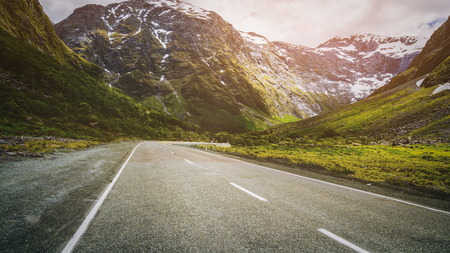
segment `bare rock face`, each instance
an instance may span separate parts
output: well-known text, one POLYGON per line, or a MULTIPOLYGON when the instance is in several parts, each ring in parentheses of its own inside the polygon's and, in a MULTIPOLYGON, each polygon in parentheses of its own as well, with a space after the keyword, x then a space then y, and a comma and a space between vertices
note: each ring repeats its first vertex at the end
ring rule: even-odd
POLYGON ((108 74, 108 79, 111 85, 140 100, 144 104, 184 119, 192 120, 209 129, 216 130, 236 130, 274 123, 273 117, 289 114, 301 118, 307 118, 336 107, 363 99, 376 89, 386 84, 392 77, 405 69, 422 48, 426 41, 413 37, 390 38, 373 35, 363 35, 346 38, 334 38, 314 49, 280 42, 271 42, 257 34, 237 31, 217 14, 179 1, 169 0, 133 0, 106 6, 88 5, 78 9, 69 17, 56 25, 57 34, 67 45, 87 59, 103 67, 108 74))

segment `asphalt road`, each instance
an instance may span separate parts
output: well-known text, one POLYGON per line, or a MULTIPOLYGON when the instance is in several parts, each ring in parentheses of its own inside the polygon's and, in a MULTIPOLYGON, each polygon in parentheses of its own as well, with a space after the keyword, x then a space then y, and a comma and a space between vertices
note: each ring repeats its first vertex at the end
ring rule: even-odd
POLYGON ((450 252, 450 213, 426 208, 355 190, 270 169, 209 153, 174 145, 151 142, 144 142, 138 146, 124 166, 117 180, 82 236, 71 241, 76 243, 73 252, 362 252, 450 252))

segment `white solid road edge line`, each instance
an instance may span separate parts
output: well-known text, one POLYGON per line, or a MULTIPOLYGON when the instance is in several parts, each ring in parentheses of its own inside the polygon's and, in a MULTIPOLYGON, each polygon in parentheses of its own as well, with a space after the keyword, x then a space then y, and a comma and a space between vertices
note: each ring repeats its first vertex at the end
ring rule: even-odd
POLYGON ((94 218, 96 214, 114 185, 117 181, 124 169, 133 155, 138 146, 142 144, 143 143, 139 143, 133 150, 112 181, 108 186, 96 203, 83 222, 78 229, 74 235, 62 251, 62 253, 68 253, 72 252, 74 248, 83 234, 84 234, 93 218, 94 218))
POLYGON ((280 170, 274 169, 267 167, 251 163, 236 159, 207 152, 199 150, 195 150, 195 151, 207 154, 213 155, 232 160, 244 163, 261 168, 293 176, 330 185, 350 190, 382 198, 387 199, 405 204, 425 209, 446 214, 449 216, 450 212, 422 205, 407 201, 371 192, 350 187, 329 182, 300 175, 280 170))
POLYGON ((262 201, 266 202, 268 201, 264 198, 255 194, 248 190, 234 183, 230 182, 230 186, 231 185, 237 188, 242 191, 243 191, 252 196, 262 201))
POLYGON ((369 253, 369 252, 355 245, 340 237, 324 229, 321 228, 317 230, 322 233, 332 239, 344 245, 349 247, 357 252, 362 253, 369 253))

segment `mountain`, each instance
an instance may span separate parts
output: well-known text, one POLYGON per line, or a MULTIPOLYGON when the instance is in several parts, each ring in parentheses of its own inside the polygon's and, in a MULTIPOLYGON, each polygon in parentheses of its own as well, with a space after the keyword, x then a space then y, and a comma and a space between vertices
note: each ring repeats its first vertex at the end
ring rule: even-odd
MULTIPOLYGON (((57 33, 70 47, 90 60, 105 68, 113 78, 112 85, 121 89, 127 94, 140 99, 143 104, 148 104, 184 120, 194 120, 207 129, 214 130, 241 131, 255 126, 257 119, 264 125, 267 118, 288 114, 308 116, 321 109, 313 108, 316 104, 298 109, 296 100, 315 101, 309 94, 302 94, 293 87, 274 87, 275 81, 267 71, 275 72, 271 69, 263 70, 258 64, 242 35, 215 13, 206 11, 178 1, 130 1, 105 6, 89 5, 76 10, 65 20, 56 25, 57 33)), ((267 63, 278 67, 285 65, 280 58, 267 63)), ((277 76, 284 75, 284 71, 278 71, 277 76)))
POLYGON ((196 126, 190 125, 168 115, 151 110, 137 103, 119 91, 109 87, 103 80, 103 71, 100 67, 85 60, 68 48, 57 36, 50 21, 43 11, 38 0, 18 0, 14 1, 2 1, 0 24, 0 135, 51 135, 60 137, 81 138, 92 138, 102 140, 108 140, 124 137, 133 137, 167 139, 181 139, 188 135, 193 138, 200 137, 196 132, 196 126))
MULTIPOLYGON (((371 96, 355 103, 327 113, 298 122, 278 126, 260 134, 267 136, 275 136, 279 138, 318 138, 343 137, 349 140, 355 139, 359 141, 400 144, 429 143, 448 143, 450 139, 449 127, 450 123, 450 66, 449 62, 450 50, 446 50, 450 45, 448 30, 450 20, 447 20, 439 29, 435 31, 421 52, 413 61, 406 71, 393 78, 391 82, 379 89, 371 96), (398 84, 401 80, 407 80, 402 83, 398 84)), ((265 139, 259 135, 258 139, 265 139)))
POLYGON ((442 84, 450 80, 450 58, 449 60, 450 52, 450 16, 449 19, 439 28, 434 32, 419 55, 412 61, 407 70, 397 76, 385 86, 373 93, 375 95, 387 90, 394 88, 404 83, 420 77, 425 77, 421 85, 425 87, 430 87, 438 84, 442 84))
POLYGON ((179 1, 169 0, 132 0, 107 6, 89 5, 75 10, 73 14, 55 26, 57 33, 64 42, 76 52, 105 69, 109 74, 110 85, 118 88, 142 103, 187 121, 198 123, 204 128, 215 131, 241 131, 247 129, 256 129, 297 118, 307 118, 366 97, 373 91, 388 82, 391 77, 403 71, 422 48, 424 41, 414 37, 387 38, 373 35, 354 36, 347 38, 335 38, 314 49, 277 42, 271 42, 257 34, 237 31, 217 14, 179 1))
POLYGON ((419 54, 427 39, 412 36, 394 37, 388 37, 370 34, 364 34, 347 37, 335 37, 313 49, 291 45, 284 43, 277 43, 285 57, 290 68, 293 69, 297 76, 311 76, 314 81, 304 84, 304 89, 310 91, 323 92, 339 99, 343 104, 347 104, 358 101, 368 96, 374 91, 388 83, 391 78, 405 70, 415 56, 419 54))

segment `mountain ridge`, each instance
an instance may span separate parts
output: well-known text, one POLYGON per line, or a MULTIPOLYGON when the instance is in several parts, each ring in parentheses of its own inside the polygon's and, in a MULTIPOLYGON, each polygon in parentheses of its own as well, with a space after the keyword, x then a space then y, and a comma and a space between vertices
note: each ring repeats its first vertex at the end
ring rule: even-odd
MULTIPOLYGON (((356 35, 345 37, 335 37, 323 43, 316 48, 294 47, 294 54, 298 59, 294 60, 296 66, 302 66, 299 69, 302 73, 311 72, 310 69, 321 69, 318 80, 316 80, 315 85, 320 86, 323 90, 327 90, 327 87, 332 86, 336 91, 331 90, 333 96, 342 97, 341 99, 347 104, 360 100, 370 95, 373 91, 387 83, 392 77, 406 69, 410 62, 420 51, 426 40, 411 36, 395 37, 389 37, 369 34, 367 35, 356 35), (413 43, 408 45, 401 47, 408 41, 413 43), (309 62, 310 66, 304 64, 303 62, 309 62), (310 57, 303 57, 306 55, 310 57)), ((283 46, 283 42, 279 45, 283 46)))

